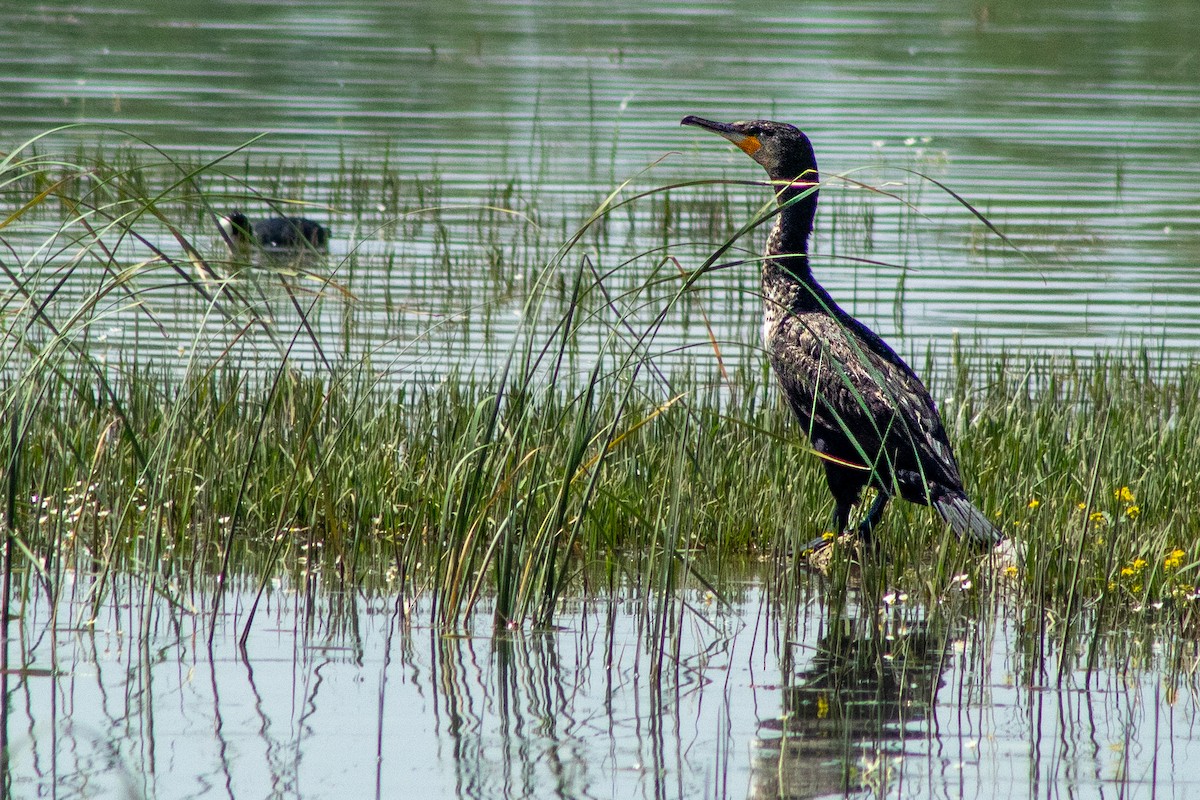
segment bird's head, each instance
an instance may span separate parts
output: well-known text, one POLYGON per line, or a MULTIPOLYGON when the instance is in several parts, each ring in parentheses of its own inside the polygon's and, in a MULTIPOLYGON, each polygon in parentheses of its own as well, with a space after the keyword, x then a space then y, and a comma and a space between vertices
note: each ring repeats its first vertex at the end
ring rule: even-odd
POLYGON ((251 224, 245 214, 238 209, 219 219, 220 226, 230 241, 236 243, 249 241, 252 234, 251 224))
POLYGON ((729 140, 766 169, 772 180, 792 181, 798 178, 807 182, 817 182, 818 178, 816 161, 812 146, 807 136, 797 128, 789 124, 766 120, 742 121, 730 123, 717 122, 690 115, 681 120, 681 125, 692 125, 715 133, 729 140))

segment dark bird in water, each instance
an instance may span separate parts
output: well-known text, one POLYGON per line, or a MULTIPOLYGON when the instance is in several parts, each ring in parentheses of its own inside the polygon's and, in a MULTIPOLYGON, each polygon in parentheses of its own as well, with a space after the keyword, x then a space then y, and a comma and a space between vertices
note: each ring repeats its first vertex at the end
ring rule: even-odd
POLYGON ((813 148, 807 136, 793 125, 770 121, 721 123, 687 115, 680 124, 697 126, 726 138, 765 168, 775 187, 779 210, 762 261, 763 341, 772 366, 788 402, 821 459, 834 501, 833 532, 847 532, 851 510, 869 485, 878 493, 857 532, 867 542, 889 499, 897 495, 913 503, 933 506, 959 537, 988 545, 998 544, 1004 536, 967 497, 957 463, 935 403, 916 373, 876 334, 840 307, 812 275, 807 249, 817 206, 818 170, 813 148))
POLYGON ((232 251, 249 249, 252 245, 269 250, 326 250, 330 234, 326 228, 311 220, 299 217, 277 217, 261 220, 252 224, 242 212, 235 211, 219 220, 232 251))

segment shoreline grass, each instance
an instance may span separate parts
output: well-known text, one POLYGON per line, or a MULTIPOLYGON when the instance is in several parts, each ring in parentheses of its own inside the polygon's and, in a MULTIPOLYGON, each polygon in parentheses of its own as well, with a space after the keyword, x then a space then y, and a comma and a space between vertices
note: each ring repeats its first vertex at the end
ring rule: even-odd
MULTIPOLYGON (((409 398, 382 394, 362 375, 333 379, 287 376, 266 387, 229 367, 181 382, 168 373, 145 372, 118 388, 50 375, 21 399, 4 386, 8 435, 0 451, 9 503, 3 522, 24 555, 25 569, 50 584, 61 569, 87 569, 99 582, 115 571, 152 573, 178 587, 227 567, 264 578, 285 570, 299 586, 315 579, 334 589, 385 586, 438 596, 442 622, 454 622, 482 595, 498 596, 502 623, 553 619, 553 604, 563 596, 671 580, 660 561, 681 565, 779 557, 820 531, 829 511, 817 460, 805 448, 786 413, 751 375, 736 376, 744 392, 736 402, 713 386, 682 386, 676 403, 560 387, 523 393, 452 381, 409 398)), ((946 410, 973 497, 1027 553, 1011 582, 1034 607, 1112 612, 1175 610, 1188 617, 1196 603, 1196 470, 1187 468, 1200 432, 1200 369, 1159 374, 1142 363, 1113 359, 1087 364, 1028 359, 1008 362, 963 354, 946 410)), ((928 509, 899 505, 879 533, 891 558, 882 584, 935 598, 973 565, 972 554, 954 542, 928 509)))

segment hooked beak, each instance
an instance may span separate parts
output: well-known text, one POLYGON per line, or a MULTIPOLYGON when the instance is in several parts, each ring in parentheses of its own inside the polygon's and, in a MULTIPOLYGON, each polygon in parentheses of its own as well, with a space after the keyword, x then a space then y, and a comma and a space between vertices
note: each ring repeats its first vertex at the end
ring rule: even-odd
POLYGON ((716 133, 730 141, 751 157, 761 148, 762 143, 757 137, 739 132, 736 128, 736 123, 722 123, 705 119, 692 115, 688 115, 682 119, 680 124, 695 126, 716 133))

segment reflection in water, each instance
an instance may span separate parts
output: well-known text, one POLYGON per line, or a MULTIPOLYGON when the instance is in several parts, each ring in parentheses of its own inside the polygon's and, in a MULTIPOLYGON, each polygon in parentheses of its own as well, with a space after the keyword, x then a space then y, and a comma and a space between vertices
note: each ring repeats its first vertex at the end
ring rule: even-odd
POLYGON ((862 788, 886 789, 897 774, 892 760, 906 753, 906 742, 915 740, 920 751, 929 732, 924 724, 935 701, 947 659, 945 631, 925 620, 909 622, 897 617, 884 622, 882 628, 863 619, 838 619, 818 642, 810 665, 796 675, 794 684, 783 687, 783 716, 763 723, 753 748, 750 798, 807 798, 848 792, 862 788))
POLYGON ((462 637, 441 637, 438 642, 439 677, 435 684, 440 695, 441 720, 438 727, 453 743, 455 781, 461 796, 474 798, 572 795, 595 782, 589 774, 587 747, 578 740, 571 687, 584 679, 562 669, 555 634, 537 633, 526 636, 503 636, 492 641, 462 637), (477 645, 491 652, 479 654, 477 645))
POLYGON ((146 591, 141 581, 118 575, 91 624, 92 600, 83 586, 63 585, 55 616, 39 591, 10 626, 9 669, 3 676, 6 796, 161 798, 225 797, 642 798, 791 798, 840 795, 868 788, 878 796, 1044 796, 1049 786, 1082 796, 1139 792, 1152 782, 1185 797, 1200 787, 1186 765, 1200 759, 1200 744, 1185 734, 1196 712, 1195 688, 1179 677, 1194 673, 1195 655, 1178 650, 1162 665, 1139 634, 1100 652, 1091 675, 1069 666, 1061 683, 1026 685, 1016 664, 1027 636, 1004 619, 949 610, 893 609, 883 621, 857 607, 828 612, 815 603, 800 603, 789 623, 754 584, 725 609, 686 593, 673 612, 664 647, 647 640, 655 612, 633 599, 563 610, 560 629, 491 635, 492 611, 482 608, 476 626, 452 634, 424 626, 431 610, 418 602, 400 610, 394 598, 274 588, 264 596, 243 649, 237 641, 254 594, 231 589, 210 650, 207 618, 189 609, 211 607, 203 590, 168 598, 146 591), (763 675, 785 675, 784 687, 764 681, 763 675), (798 670, 793 655, 811 654, 798 670))

